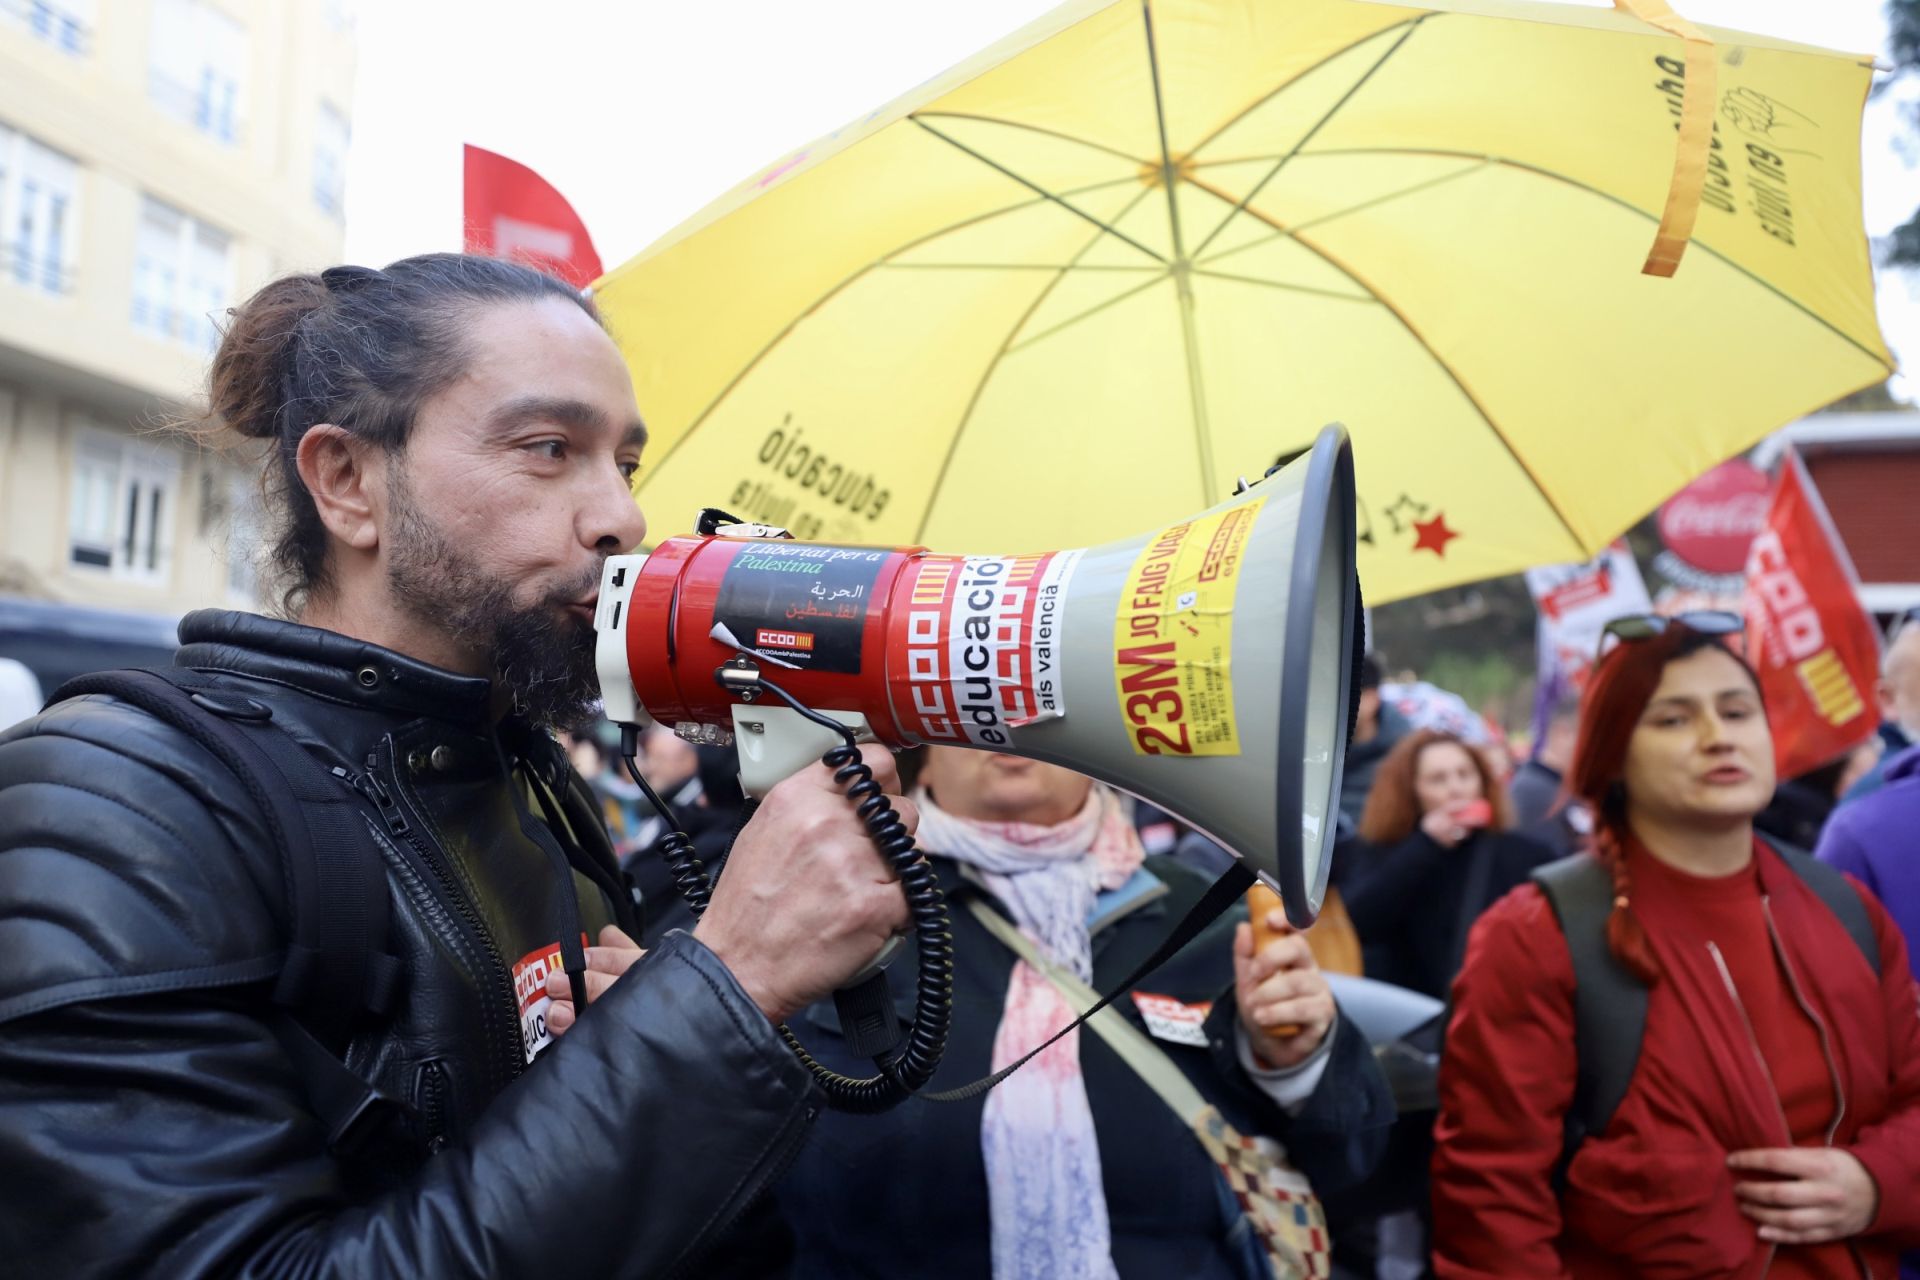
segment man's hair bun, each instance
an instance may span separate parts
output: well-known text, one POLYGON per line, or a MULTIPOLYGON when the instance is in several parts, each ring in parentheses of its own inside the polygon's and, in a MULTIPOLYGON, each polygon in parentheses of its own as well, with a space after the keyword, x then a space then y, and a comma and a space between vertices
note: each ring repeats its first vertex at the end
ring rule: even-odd
POLYGON ((242 305, 229 311, 230 319, 210 369, 209 406, 218 423, 241 436, 257 439, 277 438, 296 337, 302 323, 329 303, 329 291, 321 276, 307 274, 282 277, 261 289, 242 305))
POLYGON ((383 281, 388 279, 384 272, 377 269, 354 265, 341 265, 328 268, 320 273, 320 279, 329 291, 336 293, 350 293, 376 281, 383 281))

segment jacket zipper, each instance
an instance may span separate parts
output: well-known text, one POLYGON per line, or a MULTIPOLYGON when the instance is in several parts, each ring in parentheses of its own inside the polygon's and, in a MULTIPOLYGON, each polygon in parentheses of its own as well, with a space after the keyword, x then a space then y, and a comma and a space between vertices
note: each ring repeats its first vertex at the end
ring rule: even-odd
POLYGON ((350 783, 373 803, 393 836, 405 842, 429 868, 480 949, 487 972, 483 977, 497 999, 486 1001, 486 1020, 493 1029, 504 1083, 517 1078, 525 1069, 524 1047, 518 1029, 518 1011, 507 967, 489 933, 449 869, 430 849, 403 813, 401 800, 377 778, 379 746, 368 754, 363 775, 349 775, 350 783), (502 1009, 508 1013, 504 1024, 498 1020, 502 1009))
POLYGON ((1771 941, 1780 965, 1787 975, 1789 987, 1800 1009, 1816 1027, 1834 1090, 1836 1102, 1835 1114, 1825 1134, 1824 1145, 1831 1147, 1846 1112, 1846 1100, 1843 1083, 1832 1048, 1827 1026, 1807 1000, 1785 949, 1771 912, 1769 896, 1762 895, 1761 902, 1771 941))
POLYGON ((667 1275, 666 1280, 681 1280, 698 1274, 697 1269, 740 1220, 790 1169, 804 1146, 806 1137, 821 1108, 818 1103, 809 1102, 799 1123, 791 1125, 757 1183, 745 1190, 725 1217, 714 1224, 667 1275))
MULTIPOLYGON (((1781 1125, 1780 1132, 1786 1135, 1787 1142, 1791 1143, 1791 1128, 1777 1090, 1773 1084, 1770 1071, 1760 1047, 1754 1029, 1723 956, 1716 944, 1710 941, 1706 945, 1711 954, 1731 1000, 1739 1013, 1762 1078, 1767 1080, 1769 1095, 1773 1098, 1781 1125)), ((1778 1249, 1778 1243, 1769 1243, 1764 1264, 1759 1274, 1764 1279, 1769 1271, 1778 1249)))
MULTIPOLYGON (((1826 1132, 1823 1145, 1831 1148, 1846 1113, 1847 1103, 1843 1079, 1833 1051, 1828 1027, 1807 999, 1787 952, 1771 911, 1770 896, 1763 894, 1761 900, 1770 938, 1778 960, 1788 979, 1788 984, 1800 1009, 1816 1026, 1833 1087, 1836 1103, 1835 1114, 1826 1132)), ((1850 1240, 1847 1248, 1867 1280, 1872 1280, 1872 1272, 1850 1240)))
POLYGON ((424 1062, 420 1068, 418 1108, 422 1118, 422 1128, 428 1154, 435 1155, 443 1149, 447 1140, 446 1106, 447 1078, 446 1067, 437 1059, 424 1062))

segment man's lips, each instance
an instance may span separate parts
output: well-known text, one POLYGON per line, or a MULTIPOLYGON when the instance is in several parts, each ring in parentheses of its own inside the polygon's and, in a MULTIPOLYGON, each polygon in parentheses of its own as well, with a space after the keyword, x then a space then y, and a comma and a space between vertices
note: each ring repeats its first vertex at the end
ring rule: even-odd
POLYGON ((591 622, 595 619, 597 611, 597 595, 585 601, 570 603, 565 607, 591 622))
POLYGON ((1751 778, 1751 772, 1743 767, 1732 765, 1724 765, 1709 771, 1702 776, 1707 783, 1718 785, 1729 785, 1743 782, 1751 778))

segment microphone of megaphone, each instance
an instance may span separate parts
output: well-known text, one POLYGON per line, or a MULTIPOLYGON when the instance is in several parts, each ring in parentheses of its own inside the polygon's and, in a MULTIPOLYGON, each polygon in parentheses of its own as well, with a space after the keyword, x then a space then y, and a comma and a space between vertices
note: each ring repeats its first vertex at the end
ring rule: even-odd
POLYGON ((693 742, 736 746, 744 789, 757 796, 839 743, 839 735, 755 688, 763 676, 812 711, 886 746, 945 745, 1008 752, 1076 769, 1155 804, 1229 848, 1280 895, 1295 926, 1310 926, 1325 894, 1344 757, 1356 705, 1359 641, 1352 450, 1344 428, 1327 426, 1309 453, 1204 512, 1138 537, 1088 548, 1017 555, 945 555, 912 548, 801 543, 743 523, 664 541, 650 555, 614 556, 606 563, 599 600, 597 661, 608 718, 629 725, 659 720, 693 742))

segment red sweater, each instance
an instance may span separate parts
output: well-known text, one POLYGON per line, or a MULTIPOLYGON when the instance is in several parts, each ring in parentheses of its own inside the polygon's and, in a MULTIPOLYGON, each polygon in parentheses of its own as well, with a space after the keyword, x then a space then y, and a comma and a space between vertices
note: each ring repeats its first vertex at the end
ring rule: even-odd
MULTIPOLYGON (((1769 933, 1757 864, 1730 877, 1705 878, 1683 873, 1638 850, 1631 864, 1635 896, 1659 894, 1686 915, 1681 930, 1688 941, 1700 947, 1712 942, 1724 960, 1742 1012, 1752 1028, 1754 1045, 1763 1058, 1795 1146, 1822 1146, 1836 1115, 1837 1083, 1822 1042, 1823 1028, 1802 1008, 1769 933)), ((1780 1246, 1767 1273, 1769 1278, 1817 1279, 1858 1273, 1845 1242, 1830 1242, 1818 1246, 1780 1246)))
POLYGON ((1664 975, 1652 990, 1638 1070, 1608 1129, 1581 1146, 1559 1197, 1551 1185, 1575 1078, 1572 968, 1557 921, 1539 889, 1526 885, 1495 905, 1476 925, 1459 982, 1443 1066, 1434 1174, 1435 1268, 1442 1277, 1789 1276, 1895 1275, 1897 1249, 1920 1241, 1920 1013, 1903 943, 1876 901, 1867 901, 1881 953, 1878 981, 1841 924, 1773 853, 1760 846, 1752 872, 1717 882, 1683 876, 1634 853, 1635 907, 1659 955, 1664 975), (1726 1154, 1748 1148, 1820 1143, 1840 1111, 1834 1142, 1859 1157, 1882 1190, 1877 1220, 1850 1244, 1771 1252, 1736 1203, 1726 1154), (1782 943, 1776 952, 1762 902, 1782 943), (1814 1016, 1801 1012, 1796 982, 1814 1016), (1724 977, 1708 941, 1727 963, 1724 977), (1820 1042, 1824 1025, 1834 1065, 1820 1042))

